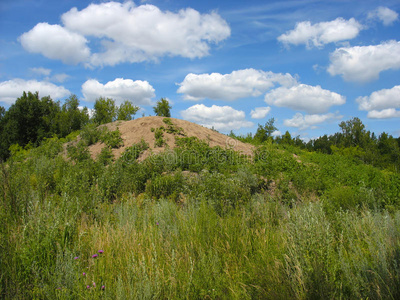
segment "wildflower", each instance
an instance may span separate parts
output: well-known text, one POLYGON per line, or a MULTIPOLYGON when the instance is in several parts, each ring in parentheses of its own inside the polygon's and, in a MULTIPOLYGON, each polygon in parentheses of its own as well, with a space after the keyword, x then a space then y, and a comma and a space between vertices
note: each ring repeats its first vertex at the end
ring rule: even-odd
POLYGON ((104 290, 105 288, 105 286, 103 284, 101 287, 101 290, 104 290))
POLYGON ((96 283, 94 281, 93 283, 92 281, 93 287, 96 287, 96 283))
POLYGON ((99 255, 96 254, 92 255, 92 258, 97 258, 98 256, 99 255))
POLYGON ((86 276, 86 273, 84 272, 83 271, 82 276, 86 276))
POLYGON ((103 254, 105 252, 102 250, 98 250, 98 253, 103 254))
POLYGON ((156 225, 159 226, 159 222, 156 222, 156 225))
POLYGON ((89 289, 90 289, 90 286, 88 284, 86 288, 89 289))
POLYGON ((79 259, 79 257, 74 257, 74 261, 75 260, 79 259))

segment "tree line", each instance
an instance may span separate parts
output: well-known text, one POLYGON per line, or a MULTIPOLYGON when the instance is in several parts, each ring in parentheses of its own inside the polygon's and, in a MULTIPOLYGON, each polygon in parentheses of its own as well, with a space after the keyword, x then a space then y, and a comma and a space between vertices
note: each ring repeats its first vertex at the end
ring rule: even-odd
POLYGON ((307 150, 328 154, 337 154, 349 156, 360 160, 365 163, 373 165, 382 168, 388 168, 396 172, 400 171, 400 138, 395 138, 391 135, 385 132, 382 133, 378 136, 373 132, 366 130, 365 126, 359 118, 355 117, 349 120, 343 121, 339 124, 340 131, 330 135, 326 134, 320 137, 305 142, 298 136, 294 137, 287 131, 282 135, 273 137, 273 132, 277 130, 274 118, 269 119, 264 125, 258 124, 258 128, 255 134, 248 133, 246 136, 237 136, 231 131, 230 136, 246 142, 258 145, 268 142, 274 143, 290 147, 292 146, 307 150))
MULTIPOLYGON (((65 138, 70 134, 81 129, 90 123, 98 125, 120 120, 132 120, 140 108, 134 105, 129 101, 124 101, 119 107, 113 99, 101 97, 95 101, 93 110, 91 114, 87 107, 81 107, 79 100, 75 95, 72 95, 61 104, 60 101, 53 101, 50 96, 40 98, 38 92, 23 92, 22 96, 15 101, 8 110, 0 105, 0 160, 6 160, 10 155, 10 147, 17 144, 22 147, 35 147, 39 145, 43 139, 55 136, 59 138, 65 138)), ((166 99, 161 98, 153 109, 156 114, 162 116, 169 117, 171 107, 166 99)))

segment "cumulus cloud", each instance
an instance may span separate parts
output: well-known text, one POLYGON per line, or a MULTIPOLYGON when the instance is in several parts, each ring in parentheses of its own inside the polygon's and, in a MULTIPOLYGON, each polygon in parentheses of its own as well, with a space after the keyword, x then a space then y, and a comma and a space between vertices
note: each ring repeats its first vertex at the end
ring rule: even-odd
POLYGON ((279 84, 283 86, 291 86, 297 83, 296 79, 289 74, 285 74, 269 72, 265 72, 260 70, 250 69, 236 70, 229 74, 211 73, 213 74, 200 74, 198 75, 191 73, 186 76, 183 82, 179 84, 178 93, 184 94, 184 99, 191 100, 200 100, 206 98, 216 100, 225 100, 230 101, 247 97, 257 97, 261 95, 276 84, 279 84))
POLYGON ((230 36, 230 26, 215 11, 208 14, 202 14, 191 8, 183 9, 178 12, 162 11, 156 6, 148 4, 137 6, 131 0, 123 3, 111 2, 92 4, 81 10, 73 8, 61 16, 63 25, 50 25, 46 23, 39 23, 31 30, 20 37, 21 42, 25 49, 31 52, 40 53, 51 59, 59 59, 68 64, 74 64, 82 62, 91 67, 95 66, 112 65, 125 62, 136 62, 156 60, 164 56, 180 56, 190 58, 199 58, 209 54, 210 45, 219 43, 230 36), (88 46, 89 42, 86 37, 102 46, 100 52, 92 54, 88 46))
POLYGON ((271 91, 265 95, 265 102, 268 104, 280 107, 287 107, 296 110, 305 111, 310 114, 317 114, 327 112, 331 106, 344 104, 346 100, 343 96, 331 91, 323 89, 319 86, 312 86, 304 84, 300 84, 290 88, 284 87, 280 87, 271 91))
POLYGON ((85 100, 93 102, 100 97, 111 98, 115 100, 116 104, 120 104, 127 99, 136 105, 151 105, 151 98, 155 96, 154 89, 147 81, 143 81, 139 80, 134 81, 130 79, 117 78, 113 81, 110 81, 105 84, 103 84, 98 81, 94 79, 87 80, 82 86, 82 92, 85 100))
POLYGON ((244 111, 235 110, 235 109, 229 106, 220 106, 212 105, 210 108, 202 104, 197 104, 192 106, 185 110, 181 111, 181 116, 186 120, 192 121, 199 124, 209 128, 213 128, 223 132, 227 132, 231 130, 235 130, 239 129, 243 127, 250 127, 254 125, 253 123, 245 120, 245 115, 244 111))
POLYGON ((28 51, 34 53, 39 53, 50 59, 58 59, 67 64, 76 64, 88 60, 90 54, 90 50, 87 45, 88 42, 85 37, 75 32, 72 32, 65 28, 58 25, 51 25, 47 23, 39 23, 34 28, 20 36, 19 40, 24 48, 28 51))
POLYGON ((373 110, 380 110, 388 108, 400 108, 400 85, 394 87, 391 89, 384 89, 377 91, 373 92, 370 96, 360 97, 356 100, 359 105, 359 109, 368 111, 373 110))
POLYGON ((309 128, 313 129, 317 128, 316 124, 317 125, 328 121, 342 118, 343 117, 336 114, 331 113, 325 114, 320 114, 304 115, 300 113, 296 113, 292 119, 288 119, 284 120, 284 124, 285 126, 298 128, 300 130, 304 130, 309 128))
POLYGON ((379 78, 379 73, 383 71, 392 69, 394 70, 400 68, 400 42, 392 40, 378 45, 347 47, 343 47, 335 50, 330 56, 330 64, 327 71, 332 75, 342 75, 343 79, 347 81, 367 82, 379 78))
POLYGON ((52 83, 44 81, 28 80, 28 81, 21 79, 13 79, 8 81, 0 82, 0 102, 3 102, 9 105, 13 104, 17 98, 21 97, 24 91, 27 92, 39 92, 39 96, 49 96, 54 100, 62 98, 67 96, 71 94, 71 92, 62 86, 58 86, 52 83))
POLYGON ((396 118, 400 118, 400 111, 393 108, 388 108, 390 109, 385 109, 380 111, 374 110, 368 112, 367 117, 373 119, 381 119, 396 118))
POLYGON ((322 22, 311 25, 311 22, 307 21, 297 23, 294 29, 278 37, 278 41, 279 41, 288 46, 290 44, 296 45, 305 44, 307 48, 316 47, 322 47, 326 44, 330 43, 334 43, 355 38, 364 27, 353 18, 346 20, 342 18, 338 18, 329 22, 322 22))
POLYGON ((369 13, 368 16, 369 19, 377 19, 383 23, 386 26, 392 25, 398 18, 398 13, 386 7, 378 7, 377 9, 369 13))
POLYGON ((368 111, 368 118, 387 118, 400 117, 400 112, 395 109, 400 107, 400 85, 394 87, 391 89, 384 89, 377 91, 373 92, 370 96, 360 97, 356 100, 359 105, 359 109, 362 110, 368 111))
POLYGON ((251 110, 251 118, 256 119, 260 119, 265 118, 268 113, 270 112, 271 108, 272 107, 257 107, 253 110, 251 110))

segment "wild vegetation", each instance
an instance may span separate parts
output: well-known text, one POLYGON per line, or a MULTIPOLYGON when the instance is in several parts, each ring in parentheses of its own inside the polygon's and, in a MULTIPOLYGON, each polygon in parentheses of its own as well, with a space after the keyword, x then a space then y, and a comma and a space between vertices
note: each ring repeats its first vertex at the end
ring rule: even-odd
MULTIPOLYGON (((291 138, 287 143, 271 138, 272 128, 265 128, 263 142, 253 138, 253 143, 257 145, 252 156, 245 156, 228 148, 210 147, 206 141, 176 133, 176 147, 138 161, 140 154, 150 146, 143 141, 130 147, 116 160, 109 149, 119 146, 119 131, 110 132, 90 123, 79 132, 73 132, 65 137, 43 135, 37 147, 10 146, 8 159, 0 165, 0 297, 10 299, 275 299, 400 299, 400 177, 394 153, 399 149, 389 136, 389 157, 382 154, 382 136, 376 140, 376 146, 333 144, 329 154, 299 145, 291 138), (108 147, 94 160, 89 153, 88 146, 101 139, 109 142, 108 147), (361 154, 370 151, 376 156, 372 161, 361 154), (64 152, 65 142, 72 142, 69 147, 67 158, 64 152)), ((166 128, 176 128, 170 119, 165 119, 166 128)))

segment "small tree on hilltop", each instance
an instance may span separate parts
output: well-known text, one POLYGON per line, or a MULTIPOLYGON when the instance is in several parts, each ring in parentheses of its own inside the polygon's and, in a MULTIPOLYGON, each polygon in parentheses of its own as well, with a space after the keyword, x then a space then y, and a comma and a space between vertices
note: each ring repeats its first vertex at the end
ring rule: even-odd
POLYGON ((116 116, 117 110, 114 100, 109 98, 105 99, 104 97, 99 97, 96 101, 94 105, 94 112, 93 121, 97 124, 101 125, 102 124, 109 123, 114 121, 116 116))
POLYGON ((138 106, 134 106, 130 101, 125 101, 125 102, 121 104, 117 110, 117 120, 123 120, 127 121, 132 120, 134 115, 136 114, 139 109, 139 107, 138 106))
POLYGON ((259 142, 262 143, 267 140, 271 137, 273 132, 277 130, 277 129, 274 124, 276 119, 272 118, 271 119, 270 118, 264 126, 263 126, 259 124, 255 136, 254 134, 254 139, 259 142))
POLYGON ((169 104, 168 100, 162 98, 158 101, 157 101, 156 105, 153 109, 156 115, 159 116, 165 117, 169 117, 171 116, 170 111, 172 107, 169 104))

